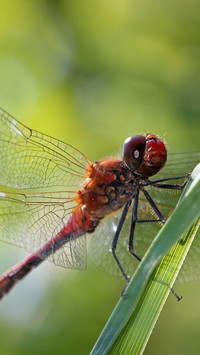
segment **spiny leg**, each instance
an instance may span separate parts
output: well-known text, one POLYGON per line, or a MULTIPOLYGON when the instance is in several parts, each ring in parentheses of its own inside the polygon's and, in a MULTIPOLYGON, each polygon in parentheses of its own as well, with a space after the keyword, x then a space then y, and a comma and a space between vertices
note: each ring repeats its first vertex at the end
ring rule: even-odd
POLYGON ((189 173, 187 176, 183 176, 170 178, 161 179, 154 181, 149 181, 148 180, 147 185, 153 185, 154 187, 166 189, 177 190, 182 190, 186 185, 189 179, 190 175, 189 173), (170 181, 171 181, 183 179, 183 178, 185 179, 182 184, 166 184, 163 182, 170 181))
POLYGON ((158 208, 156 204, 151 197, 147 191, 143 189, 142 191, 144 194, 146 199, 152 208, 156 215, 157 215, 158 219, 152 220, 153 221, 159 221, 163 223, 163 225, 166 221, 166 220, 158 208))
POLYGON ((121 264, 119 259, 116 254, 116 249, 120 233, 124 223, 126 217, 130 206, 132 201, 130 200, 125 206, 122 213, 115 235, 112 242, 111 250, 114 258, 123 276, 127 282, 129 282, 129 278, 126 274, 121 264))
POLYGON ((132 213, 131 227, 130 228, 129 243, 128 248, 130 253, 139 261, 141 261, 141 259, 134 251, 133 242, 134 244, 134 238, 135 228, 137 221, 137 213, 138 209, 139 195, 140 190, 138 189, 135 191, 134 202, 132 213))

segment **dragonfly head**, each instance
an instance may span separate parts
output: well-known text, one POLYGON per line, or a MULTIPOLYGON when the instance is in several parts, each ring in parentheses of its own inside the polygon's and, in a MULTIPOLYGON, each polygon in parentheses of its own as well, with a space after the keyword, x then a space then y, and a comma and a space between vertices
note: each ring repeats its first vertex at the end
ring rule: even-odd
POLYGON ((124 143, 122 155, 125 163, 130 170, 137 174, 145 177, 149 177, 154 175, 165 165, 167 158, 167 152, 165 144, 162 140, 158 139, 154 134, 148 134, 145 136, 133 136, 126 139, 124 143))

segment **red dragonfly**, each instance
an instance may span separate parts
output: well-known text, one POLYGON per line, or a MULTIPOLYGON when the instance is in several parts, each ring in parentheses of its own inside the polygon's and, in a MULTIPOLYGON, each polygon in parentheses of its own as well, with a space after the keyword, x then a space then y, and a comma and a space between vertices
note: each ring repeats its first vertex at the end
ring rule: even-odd
MULTIPOLYGON (((152 133, 144 136, 134 136, 126 139, 123 147, 122 158, 108 158, 92 163, 78 150, 68 144, 28 128, 0 108, 0 184, 1 188, 0 197, 0 240, 25 248, 33 253, 24 260, 7 271, 0 278, 0 299, 10 291, 14 285, 47 258, 62 267, 81 269, 86 268, 86 238, 89 242, 88 251, 95 264, 104 270, 115 275, 121 274, 127 281, 154 237, 160 225, 164 222, 173 209, 179 196, 177 192, 168 196, 162 192, 180 190, 186 185, 188 174, 200 160, 200 153, 190 153, 169 155, 169 162, 161 173, 167 159, 167 153, 165 143, 152 133), (157 173, 157 180, 148 179, 157 173), (152 222, 151 228, 147 228, 146 222, 152 222), (137 224, 137 233, 134 232, 137 224)), ((192 278, 184 273, 187 278, 192 278)))

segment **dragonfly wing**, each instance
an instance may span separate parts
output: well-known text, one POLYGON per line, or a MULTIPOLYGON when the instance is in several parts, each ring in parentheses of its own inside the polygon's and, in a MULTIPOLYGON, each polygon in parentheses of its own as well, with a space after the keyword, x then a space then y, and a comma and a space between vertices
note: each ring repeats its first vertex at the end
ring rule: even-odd
POLYGON ((82 153, 73 147, 49 136, 30 129, 19 122, 2 109, 0 109, 0 164, 1 168, 0 185, 18 189, 24 189, 45 188, 54 186, 56 188, 62 186, 71 186, 77 189, 77 186, 85 176, 88 167, 90 163, 82 153))
MULTIPOLYGON (((72 213, 75 206, 74 194, 71 192, 40 193, 36 194, 21 194, 0 192, 0 236, 1 240, 22 247, 31 252, 35 251, 42 246, 53 237, 58 234, 67 222, 72 213)), ((81 269, 86 267, 86 253, 85 238, 73 238, 73 235, 71 241, 47 258, 52 261, 57 265, 69 268, 76 268, 81 269)))

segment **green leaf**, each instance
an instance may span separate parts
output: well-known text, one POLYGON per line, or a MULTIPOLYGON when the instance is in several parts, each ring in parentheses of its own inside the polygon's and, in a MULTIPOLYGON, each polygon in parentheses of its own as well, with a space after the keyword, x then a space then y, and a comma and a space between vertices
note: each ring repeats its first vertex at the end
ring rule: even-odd
POLYGON ((200 216, 200 163, 194 170, 188 183, 173 214, 160 231, 143 259, 117 305, 95 345, 91 353, 92 355, 115 354, 120 352, 124 354, 142 354, 153 328, 175 280, 194 238, 199 226, 200 216))

